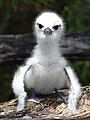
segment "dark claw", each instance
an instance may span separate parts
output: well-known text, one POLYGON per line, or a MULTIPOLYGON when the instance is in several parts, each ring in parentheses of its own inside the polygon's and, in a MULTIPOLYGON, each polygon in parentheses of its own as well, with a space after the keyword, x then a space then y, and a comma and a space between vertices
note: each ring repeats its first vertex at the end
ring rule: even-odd
POLYGON ((57 97, 57 101, 56 99, 57 103, 59 101, 63 101, 65 105, 66 104, 68 103, 68 97, 64 97, 64 95, 62 100, 60 97, 57 97))
POLYGON ((68 101, 68 97, 67 96, 63 96, 61 93, 60 94, 56 88, 55 91, 55 96, 57 96, 57 101, 62 101, 66 104, 68 103, 67 99, 68 101))
POLYGON ((32 87, 32 92, 31 97, 28 98, 28 101, 31 101, 36 103, 43 104, 41 102, 45 99, 39 99, 39 98, 35 96, 35 92, 33 88, 32 87))

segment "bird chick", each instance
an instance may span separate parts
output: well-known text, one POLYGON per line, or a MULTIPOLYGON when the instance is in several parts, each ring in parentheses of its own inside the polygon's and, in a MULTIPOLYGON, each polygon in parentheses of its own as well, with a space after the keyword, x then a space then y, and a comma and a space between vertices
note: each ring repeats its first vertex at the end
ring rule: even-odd
POLYGON ((42 12, 36 19, 34 25, 34 34, 36 38, 37 42, 37 44, 34 49, 32 57, 27 59, 26 63, 17 70, 14 76, 12 84, 13 91, 18 98, 17 112, 18 111, 23 110, 25 105, 25 101, 27 94, 24 89, 24 87, 27 87, 29 89, 33 89, 35 93, 48 94, 52 93, 55 89, 58 90, 66 86, 67 86, 70 88, 68 101, 68 105, 70 113, 74 114, 76 112, 76 108, 77 100, 79 97, 81 92, 80 87, 80 85, 76 76, 76 75, 72 69, 69 64, 66 60, 62 55, 60 51, 60 46, 59 48, 60 41, 63 37, 62 38, 64 31, 64 24, 62 18, 57 15, 56 13, 52 12, 42 12))

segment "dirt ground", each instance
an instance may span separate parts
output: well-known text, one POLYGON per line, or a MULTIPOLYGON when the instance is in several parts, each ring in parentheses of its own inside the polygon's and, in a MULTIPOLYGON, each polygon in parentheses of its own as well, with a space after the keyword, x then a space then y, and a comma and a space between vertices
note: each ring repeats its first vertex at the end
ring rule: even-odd
MULTIPOLYGON (((82 120, 90 120, 90 86, 84 86, 86 87, 82 87, 82 96, 78 103, 77 107, 77 111, 75 115, 69 115, 68 113, 68 109, 67 105, 62 102, 56 102, 56 97, 54 96, 48 95, 50 96, 39 96, 44 98, 44 101, 40 104, 35 103, 31 101, 30 102, 28 98, 26 101, 25 109, 24 110, 20 112, 16 112, 17 99, 13 99, 13 100, 2 103, 0 103, 0 120, 5 120, 3 119, 7 120, 11 119, 12 120, 12 119, 19 120, 33 120, 31 119, 40 120, 52 120, 54 119, 63 120, 61 119, 66 120, 77 120, 75 119, 82 120)), ((65 95, 69 94, 68 93, 66 88, 65 90, 59 91, 61 92, 65 95)))

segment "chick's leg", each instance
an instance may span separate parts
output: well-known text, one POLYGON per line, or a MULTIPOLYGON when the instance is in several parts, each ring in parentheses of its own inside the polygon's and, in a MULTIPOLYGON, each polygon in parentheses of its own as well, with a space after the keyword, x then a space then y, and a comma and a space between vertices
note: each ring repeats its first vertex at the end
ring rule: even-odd
POLYGON ((37 97, 36 97, 34 88, 32 88, 31 91, 31 97, 28 98, 29 100, 30 101, 41 104, 41 101, 43 101, 43 99, 41 99, 37 97))
POLYGON ((63 96, 60 92, 59 93, 57 89, 55 89, 55 96, 57 96, 57 101, 63 101, 66 105, 67 103, 68 96, 67 98, 67 96, 63 96))

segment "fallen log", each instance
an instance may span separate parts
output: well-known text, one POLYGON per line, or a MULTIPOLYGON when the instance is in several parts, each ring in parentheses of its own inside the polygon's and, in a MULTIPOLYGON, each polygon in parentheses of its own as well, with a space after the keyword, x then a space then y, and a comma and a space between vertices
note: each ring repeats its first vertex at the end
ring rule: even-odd
MULTIPOLYGON (((35 38, 32 34, 24 34, 22 35, 0 35, 0 64, 12 64, 10 63, 14 64, 23 62, 25 59, 26 58, 30 56, 32 52, 32 50, 36 43, 35 38)), ((62 39, 60 43, 61 49, 62 52, 65 57, 70 60, 86 60, 90 59, 90 31, 82 31, 84 32, 68 33, 66 34, 64 39, 62 39)))

